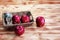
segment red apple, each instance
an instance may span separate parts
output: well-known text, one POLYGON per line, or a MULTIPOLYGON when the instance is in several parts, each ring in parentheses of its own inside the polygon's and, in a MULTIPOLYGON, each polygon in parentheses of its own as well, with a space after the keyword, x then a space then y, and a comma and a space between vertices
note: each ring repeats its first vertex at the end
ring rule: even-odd
POLYGON ((16 34, 18 35, 22 35, 24 32, 25 31, 23 26, 16 26, 15 31, 16 34))
POLYGON ((44 17, 39 16, 39 17, 36 18, 36 21, 37 27, 41 27, 44 26, 45 22, 45 21, 44 17))
POLYGON ((20 23, 20 21, 21 17, 17 15, 13 15, 12 20, 14 24, 19 23, 20 23))
POLYGON ((22 14, 21 21, 24 23, 30 22, 30 17, 24 14, 23 16, 22 14))

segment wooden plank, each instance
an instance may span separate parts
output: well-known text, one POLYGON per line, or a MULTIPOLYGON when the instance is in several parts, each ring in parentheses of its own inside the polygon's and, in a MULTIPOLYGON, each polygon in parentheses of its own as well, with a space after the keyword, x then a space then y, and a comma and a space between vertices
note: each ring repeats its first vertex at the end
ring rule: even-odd
POLYGON ((24 7, 20 5, 18 6, 18 5, 16 6, 16 5, 13 6, 13 5, 3 6, 3 8, 2 9, 0 9, 1 11, 0 17, 1 19, 0 19, 0 38, 1 40, 60 40, 59 36, 60 37, 60 10, 59 7, 60 5, 40 5, 38 6, 38 5, 31 5, 31 6, 27 6, 26 5, 24 7), (34 18, 34 21, 36 21, 36 17, 38 17, 38 16, 43 16, 44 17, 46 22, 45 23, 44 27, 41 28, 36 26, 36 22, 34 22, 34 24, 32 26, 29 27, 25 27, 25 33, 22 35, 21 36, 17 36, 15 35, 14 31, 6 31, 4 30, 3 23, 2 23, 2 14, 3 14, 3 12, 5 12, 5 11, 9 11, 9 12, 18 12, 19 10, 21 11, 24 10, 25 11, 27 9, 27 10, 30 10, 34 18), (11 9, 9 9, 7 10, 7 7, 11 9), (17 9, 16 7, 18 7, 17 9), (54 37, 52 38, 52 37, 54 37), (21 7, 20 6, 21 6, 21 7), (54 7, 55 6, 55 7, 54 7), (22 8, 21 7, 22 7, 22 8), (23 8, 23 9, 22 8, 23 8), (53 39, 54 38, 54 39, 53 39))

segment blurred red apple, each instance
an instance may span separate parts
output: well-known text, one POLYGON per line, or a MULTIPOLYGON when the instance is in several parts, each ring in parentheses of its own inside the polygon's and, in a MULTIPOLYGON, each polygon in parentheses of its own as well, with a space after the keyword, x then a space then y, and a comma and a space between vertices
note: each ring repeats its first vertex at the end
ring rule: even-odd
POLYGON ((45 22, 45 21, 44 17, 39 16, 39 17, 36 18, 36 23, 37 27, 41 27, 44 26, 45 22))
POLYGON ((24 32, 25 31, 23 26, 16 26, 15 31, 16 34, 18 35, 22 35, 24 32))
POLYGON ((30 22, 30 17, 24 14, 23 16, 22 14, 21 21, 24 23, 30 22))
POLYGON ((17 15, 13 15, 12 20, 14 24, 19 23, 20 23, 20 21, 21 17, 17 15))

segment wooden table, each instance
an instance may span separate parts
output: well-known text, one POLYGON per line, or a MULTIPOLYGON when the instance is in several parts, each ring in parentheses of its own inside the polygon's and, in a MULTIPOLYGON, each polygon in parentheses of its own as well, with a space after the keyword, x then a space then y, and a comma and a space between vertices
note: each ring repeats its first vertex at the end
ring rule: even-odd
MULTIPOLYGON (((25 5, 22 6, 22 5, 21 6, 19 5, 18 6, 16 5, 16 6, 14 6, 12 5, 12 6, 11 5, 10 6, 8 5, 8 6, 3 6, 2 9, 0 9, 0 12, 1 14, 0 14, 0 17, 1 19, 0 19, 0 40, 60 40, 60 8, 59 8, 59 5, 29 5, 29 6, 26 5, 26 6, 25 5), (34 18, 34 21, 35 21, 36 17, 38 17, 38 16, 43 16, 45 18, 45 24, 44 27, 41 27, 41 28, 40 27, 36 27, 36 23, 34 22, 34 24, 31 26, 30 27, 25 27, 25 33, 23 35, 20 36, 16 36, 15 33, 13 31, 11 32, 11 31, 5 31, 3 27, 3 24, 2 24, 2 14, 3 14, 3 12, 7 12, 8 11, 8 12, 17 12, 17 11, 24 11, 24 10, 28 10, 31 11, 32 14, 34 18), (18 7, 17 9, 16 7, 18 7), (9 10, 8 8, 10 8, 9 10), (44 8, 45 7, 45 8, 44 8), (57 7, 57 8, 56 7, 57 7), (6 9, 5 8, 6 8, 6 9)), ((1 7, 0 7, 1 8, 1 7)))

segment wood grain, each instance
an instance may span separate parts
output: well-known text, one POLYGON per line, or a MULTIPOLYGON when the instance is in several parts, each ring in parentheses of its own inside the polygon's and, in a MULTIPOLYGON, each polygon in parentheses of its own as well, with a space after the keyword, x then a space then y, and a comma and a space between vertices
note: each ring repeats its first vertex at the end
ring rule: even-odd
POLYGON ((22 4, 23 5, 34 4, 60 4, 60 0, 0 0, 0 5, 8 5, 6 4, 11 5, 18 5, 22 4))
POLYGON ((56 4, 58 5, 53 5, 55 4, 51 5, 49 4, 47 5, 43 4, 45 5, 41 4, 43 5, 11 5, 3 6, 5 5, 0 5, 0 40, 60 40, 59 36, 60 38, 60 8, 59 7, 60 5, 56 4), (36 27, 36 25, 35 21, 33 25, 29 27, 25 27, 25 33, 23 35, 19 36, 15 35, 14 31, 10 32, 12 31, 5 31, 3 25, 2 21, 3 17, 2 19, 2 14, 5 12, 14 12, 27 11, 27 10, 31 11, 32 14, 34 18, 34 22, 36 18, 36 17, 41 16, 43 16, 45 19, 45 23, 44 27, 39 28, 41 27, 36 27))

